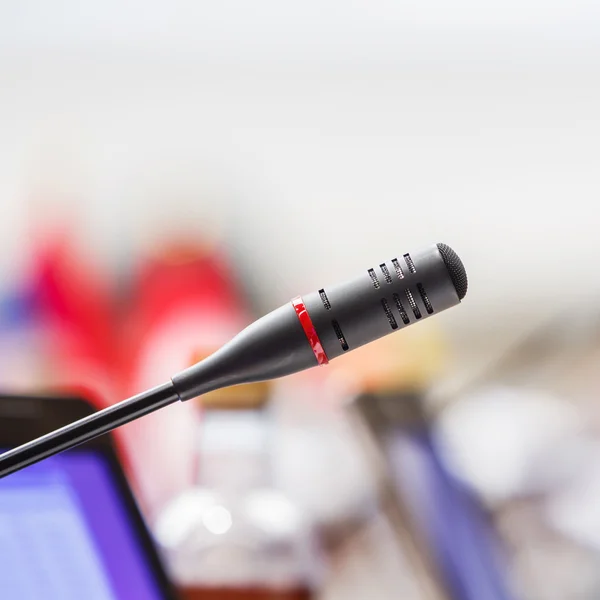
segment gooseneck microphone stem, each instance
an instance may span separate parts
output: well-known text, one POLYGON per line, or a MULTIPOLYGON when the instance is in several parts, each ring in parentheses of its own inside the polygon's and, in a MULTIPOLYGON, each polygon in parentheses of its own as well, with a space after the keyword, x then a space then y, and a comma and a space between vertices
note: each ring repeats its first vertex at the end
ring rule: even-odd
POLYGON ((125 400, 72 423, 0 455, 0 479, 12 473, 48 457, 88 441, 113 429, 170 404, 180 400, 174 388, 173 384, 169 382, 125 400))
POLYGON ((444 244, 436 244, 411 254, 407 253, 367 268, 355 278, 297 298, 264 316, 248 326, 211 356, 173 376, 170 382, 133 397, 15 449, 0 455, 0 478, 37 461, 82 443, 171 403, 188 400, 222 388, 281 377, 324 364, 352 350, 425 319, 460 303, 467 291, 468 283, 464 266, 454 251, 444 244))

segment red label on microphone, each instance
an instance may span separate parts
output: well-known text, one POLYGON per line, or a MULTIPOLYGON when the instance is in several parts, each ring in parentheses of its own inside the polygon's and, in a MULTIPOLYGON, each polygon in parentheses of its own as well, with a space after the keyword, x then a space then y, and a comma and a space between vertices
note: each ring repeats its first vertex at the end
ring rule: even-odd
POLYGON ((296 312, 297 316, 319 365, 325 365, 329 363, 327 356, 304 303, 301 297, 298 297, 292 300, 292 304, 296 312))

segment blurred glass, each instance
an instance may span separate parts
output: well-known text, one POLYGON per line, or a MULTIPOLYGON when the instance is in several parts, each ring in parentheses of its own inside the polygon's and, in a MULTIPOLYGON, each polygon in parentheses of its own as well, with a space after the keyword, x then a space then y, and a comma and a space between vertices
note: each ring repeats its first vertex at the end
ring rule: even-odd
POLYGON ((242 597, 251 592, 258 598, 270 598, 273 593, 283 598, 309 597, 314 585, 317 547, 309 525, 296 504, 282 491, 274 486, 272 467, 272 418, 264 408, 225 408, 206 408, 198 434, 197 473, 195 486, 177 497, 161 512, 155 527, 156 537, 164 548, 176 580, 190 591, 194 589, 199 596, 221 598, 220 594, 235 593, 242 597))

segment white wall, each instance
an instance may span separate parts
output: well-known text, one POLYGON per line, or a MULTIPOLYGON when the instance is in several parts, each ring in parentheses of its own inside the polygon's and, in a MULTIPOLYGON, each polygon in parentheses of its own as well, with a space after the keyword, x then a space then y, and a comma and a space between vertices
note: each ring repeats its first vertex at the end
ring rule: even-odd
POLYGON ((167 215, 201 232, 204 222, 223 221, 243 268, 255 281, 259 300, 267 307, 415 246, 443 240, 456 248, 468 267, 471 285, 466 305, 441 319, 459 346, 492 339, 496 350, 541 316, 582 303, 594 303, 599 289, 600 219, 600 14, 594 2, 402 2, 310 2, 299 5, 264 1, 251 3, 104 2, 85 13, 77 2, 22 2, 0 7, 0 278, 11 278, 29 233, 35 188, 56 189, 54 203, 78 215, 84 237, 101 258, 115 262, 167 215))

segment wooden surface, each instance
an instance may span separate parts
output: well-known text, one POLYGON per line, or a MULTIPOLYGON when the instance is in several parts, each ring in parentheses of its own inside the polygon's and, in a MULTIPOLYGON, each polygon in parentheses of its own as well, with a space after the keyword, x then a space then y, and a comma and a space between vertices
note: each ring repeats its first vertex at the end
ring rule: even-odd
POLYGON ((311 600, 311 593, 305 589, 288 589, 284 590, 251 588, 185 588, 180 590, 180 594, 181 600, 311 600))

